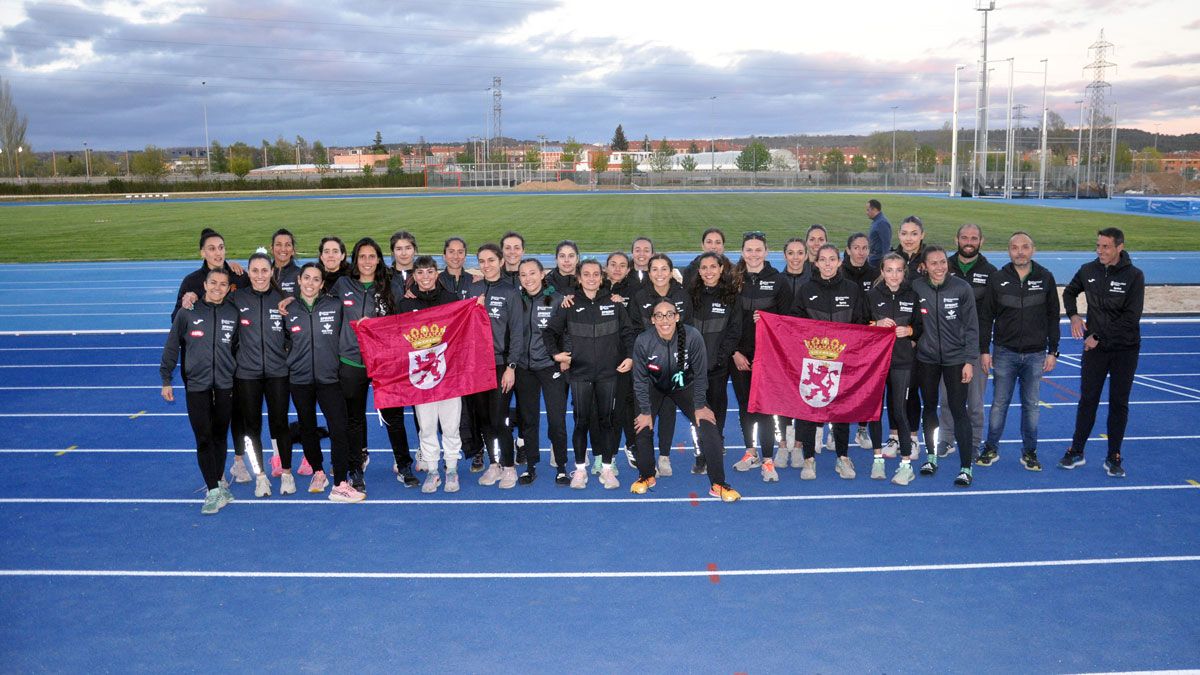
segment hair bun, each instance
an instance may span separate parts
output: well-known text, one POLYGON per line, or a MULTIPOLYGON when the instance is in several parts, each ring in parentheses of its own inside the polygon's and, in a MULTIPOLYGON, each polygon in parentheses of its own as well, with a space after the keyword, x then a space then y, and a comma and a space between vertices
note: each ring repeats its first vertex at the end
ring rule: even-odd
POLYGON ((261 246, 257 248, 256 247, 255 253, 259 254, 268 255, 269 255, 269 250, 265 247, 261 246))

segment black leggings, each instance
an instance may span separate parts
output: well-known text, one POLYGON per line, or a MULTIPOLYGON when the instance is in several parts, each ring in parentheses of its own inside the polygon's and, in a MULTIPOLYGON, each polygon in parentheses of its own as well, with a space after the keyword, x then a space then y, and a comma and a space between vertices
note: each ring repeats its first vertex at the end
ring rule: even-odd
POLYGON ((345 400, 346 432, 348 447, 348 461, 351 469, 361 470, 363 461, 363 452, 368 446, 366 415, 368 392, 370 380, 367 375, 366 369, 342 363, 339 366, 339 382, 342 394, 345 400))
POLYGON ((577 464, 586 464, 587 442, 590 431, 594 456, 599 451, 603 464, 610 464, 616 451, 614 415, 617 377, 607 379, 594 382, 575 379, 570 380, 570 387, 573 404, 574 427, 572 436, 577 464))
POLYGON ((716 425, 723 447, 725 426, 727 418, 728 398, 727 386, 729 379, 729 372, 727 367, 723 365, 708 371, 708 384, 706 397, 709 407, 713 410, 716 421, 716 425))
POLYGON ((329 433, 335 485, 345 481, 349 469, 346 404, 342 388, 337 384, 308 384, 304 385, 292 383, 290 388, 300 427, 301 441, 305 457, 314 471, 324 471, 317 427, 316 409, 319 402, 329 433))
POLYGON ((636 434, 633 421, 635 413, 634 397, 632 387, 632 372, 617 374, 616 402, 614 411, 614 415, 618 429, 614 431, 615 441, 619 447, 622 432, 624 436, 625 447, 631 449, 636 447, 636 434))
POLYGON ((552 367, 535 370, 517 368, 515 390, 520 419, 521 437, 525 439, 526 465, 532 469, 540 459, 539 436, 540 398, 544 396, 548 435, 557 467, 566 467, 567 434, 565 416, 568 385, 566 375, 556 364, 552 367))
MULTIPOLYGON (((705 457, 710 483, 714 485, 725 485, 725 475, 723 463, 723 445, 715 424, 706 421, 696 424, 694 401, 694 385, 689 385, 684 389, 665 393, 653 386, 649 389, 651 415, 653 419, 661 419, 664 414, 675 415, 676 407, 683 413, 689 422, 697 427, 699 451, 705 457)), ((646 478, 655 475, 653 433, 651 429, 643 429, 637 436, 637 463, 640 476, 646 478)))
POLYGON ((939 419, 938 408, 939 398, 939 383, 945 384, 950 412, 954 422, 954 437, 959 449, 960 463, 961 468, 969 468, 973 463, 972 429, 967 410, 967 384, 962 382, 963 364, 948 365, 944 366, 925 363, 920 363, 917 372, 923 405, 922 418, 926 450, 936 461, 936 447, 934 434, 938 431, 939 419))
POLYGON ((1083 352, 1081 364, 1080 398, 1071 448, 1082 453, 1094 425, 1100 398, 1106 378, 1109 380, 1109 404, 1107 422, 1107 454, 1109 458, 1120 455, 1128 418, 1129 400, 1139 357, 1139 348, 1124 350, 1105 351, 1094 349, 1083 352))
POLYGON ((515 466, 515 455, 512 428, 512 420, 508 419, 509 405, 513 398, 513 390, 506 393, 500 391, 499 383, 507 366, 500 365, 495 368, 497 386, 492 389, 463 397, 463 406, 460 425, 460 434, 463 444, 464 456, 473 457, 484 451, 494 462, 499 462, 503 466, 515 466), (499 444, 499 457, 492 452, 495 444, 499 444))
POLYGON ((262 409, 264 396, 267 404, 268 424, 271 438, 276 441, 282 467, 290 470, 292 453, 288 416, 289 404, 288 377, 270 377, 261 379, 235 379, 235 401, 239 407, 240 415, 243 421, 245 433, 250 439, 259 470, 263 470, 262 421, 262 409))
POLYGON ((217 488, 224 473, 228 450, 226 437, 228 433, 233 407, 233 389, 209 389, 197 392, 187 391, 185 398, 189 420, 195 437, 197 452, 197 460, 206 486, 209 490, 217 488))
MULTIPOLYGON (((805 459, 815 458, 815 449, 816 431, 818 426, 823 426, 824 422, 813 422, 797 419, 797 438, 803 445, 803 455, 805 459)), ((832 423, 832 433, 835 443, 836 456, 843 457, 848 456, 849 429, 849 423, 832 423)))
POLYGON ((729 370, 735 395, 739 404, 739 419, 746 448, 755 447, 755 425, 757 425, 757 440, 762 459, 773 458, 774 451, 775 421, 771 415, 748 412, 749 397, 751 380, 751 371, 740 371, 731 363, 729 370))
POLYGON ((412 465, 412 458, 404 416, 404 407, 384 408, 380 412, 387 429, 387 433, 397 467, 402 471, 412 465))
MULTIPOLYGON (((896 428, 901 457, 910 458, 912 444, 910 436, 906 406, 910 382, 912 378, 912 369, 908 368, 892 368, 888 374, 885 398, 887 405, 889 423, 896 428)), ((882 414, 880 420, 868 422, 868 429, 874 450, 882 448, 882 414)))

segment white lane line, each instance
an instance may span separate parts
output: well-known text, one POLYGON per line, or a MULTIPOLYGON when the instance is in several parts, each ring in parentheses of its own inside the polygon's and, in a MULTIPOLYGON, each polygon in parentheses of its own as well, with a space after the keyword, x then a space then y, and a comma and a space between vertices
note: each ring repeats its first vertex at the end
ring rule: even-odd
POLYGON ((134 385, 118 386, 119 385, 97 386, 34 386, 30 387, 12 386, 0 386, 0 391, 32 391, 55 390, 131 390, 143 389, 152 390, 160 390, 161 386, 134 385))
POLYGON ((18 369, 25 368, 107 368, 118 367, 122 368, 133 367, 160 367, 159 363, 83 363, 79 364, 38 364, 0 365, 0 368, 18 369))
POLYGON ((0 577, 123 577, 168 578, 341 579, 357 581, 367 579, 392 580, 415 579, 430 580, 586 579, 731 577, 831 575, 959 571, 1111 565, 1137 565, 1200 562, 1200 555, 1113 558, 1097 558, 929 564, 799 568, 650 570, 642 571, 610 571, 444 572, 297 571, 211 570, 120 570, 80 569, 0 569, 0 577))
POLYGON ((0 319, 15 318, 42 317, 75 317, 79 318, 98 317, 121 316, 168 316, 169 314, 163 311, 147 312, 103 312, 99 313, 93 312, 40 313, 0 313, 0 319))
POLYGON ((1195 393, 1200 395, 1200 389, 1186 386, 1170 382, 1164 382, 1156 378, 1162 376, 1152 375, 1135 375, 1147 381, 1170 386, 1179 389, 1195 393))
MULTIPOLYGON (((138 454, 195 454, 196 448, 76 448, 71 450, 71 454, 119 454, 123 453, 138 454)), ((1124 442, 1149 442, 1179 440, 1200 440, 1200 435, 1172 435, 1168 436, 1128 436, 1123 439, 1124 442)), ((62 452, 62 448, 0 448, 0 454, 45 454, 62 452)), ((1038 440, 1042 443, 1062 443, 1071 442, 1073 438, 1052 438, 1038 440)), ((1006 439, 999 442, 1005 445, 1022 443, 1021 439, 1006 439)), ((370 452, 386 453, 391 452, 391 448, 368 448, 370 452)), ((726 449, 745 450, 745 445, 725 445, 726 449)), ((538 452, 549 455, 552 451, 550 447, 541 447, 538 452)), ((1102 442, 1106 439, 1101 437, 1089 438, 1089 442, 1102 442)), ((143 413, 142 417, 149 416, 143 413)))
POLYGON ((34 330, 10 330, 0 331, 0 336, 7 337, 48 336, 108 335, 145 334, 167 334, 170 329, 98 329, 34 330))
MULTIPOLYGON (((1134 384, 1138 384, 1145 387, 1187 398, 1196 401, 1200 401, 1200 397, 1185 391, 1179 391, 1180 388, 1185 389, 1189 389, 1169 382, 1158 382, 1158 384, 1151 384, 1135 374, 1134 379, 1134 384)), ((1077 368, 1081 368, 1081 359, 1073 356, 1064 356, 1060 360, 1066 364, 1077 368)))
POLYGON ((84 346, 82 347, 8 347, 0 348, 0 352, 29 352, 52 351, 111 351, 144 350, 155 350, 161 352, 163 346, 84 346))
MULTIPOLYGON (((1199 377, 1200 373, 1166 373, 1156 374, 1150 374, 1140 375, 1143 377, 1157 377, 1161 378, 1182 377, 1199 377)), ((1045 375, 1043 374, 1040 379, 1079 380, 1079 375, 1045 375)), ((154 349, 159 349, 155 347, 154 349)))
MULTIPOLYGON (((6 304, 0 303, 0 307, 53 307, 64 306, 80 308, 82 303, 16 303, 6 304)), ((103 302, 102 305, 106 307, 109 306, 166 305, 174 305, 173 300, 159 300, 161 301, 117 302, 103 302)))
MULTIPOLYGON (((741 501, 760 502, 829 501, 960 497, 971 497, 1122 492, 1140 492, 1170 490, 1200 490, 1197 486, 1183 483, 1160 485, 1077 487, 924 492, 893 492, 869 494, 788 495, 744 496, 741 501)), ((716 497, 641 497, 625 496, 612 498, 508 499, 451 499, 432 497, 428 499, 368 499, 360 504, 394 506, 523 505, 653 504, 688 503, 699 501, 720 502, 716 497)), ((102 498, 0 498, 0 505, 192 505, 202 503, 204 499, 102 498)), ((232 505, 265 506, 342 506, 338 503, 320 498, 299 498, 295 499, 273 499, 235 500, 232 505)))
MULTIPOLYGON (((71 280, 24 280, 16 281, 12 280, 6 281, 0 281, 0 286, 6 285, 10 286, 59 284, 77 284, 80 280, 75 279, 71 280)), ((139 283, 169 283, 178 280, 172 279, 152 279, 136 280, 139 283)), ((130 286, 129 288, 134 289, 139 288, 142 286, 130 286)), ((178 284, 174 287, 178 289, 178 284)))

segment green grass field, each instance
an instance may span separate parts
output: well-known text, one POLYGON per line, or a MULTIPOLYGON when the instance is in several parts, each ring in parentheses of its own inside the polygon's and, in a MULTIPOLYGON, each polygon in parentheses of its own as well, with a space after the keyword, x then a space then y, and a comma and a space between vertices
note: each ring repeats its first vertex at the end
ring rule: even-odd
MULTIPOLYGON (((356 199, 6 207, 0 208, 0 230, 5 244, 0 252, 0 262, 126 259, 185 259, 197 256, 199 230, 208 225, 225 235, 231 256, 242 260, 257 246, 268 244, 271 231, 284 226, 296 233, 301 257, 313 257, 320 237, 335 233, 351 244, 361 236, 373 236, 385 246, 391 233, 399 229, 413 230, 424 250, 440 254, 441 241, 450 234, 463 236, 472 247, 513 228, 525 234, 530 252, 550 251, 561 238, 574 239, 585 252, 627 248, 634 235, 649 234, 661 250, 698 250, 700 232, 707 226, 723 227, 733 246, 747 230, 763 229, 774 249, 788 237, 801 235, 812 222, 827 225, 835 242, 842 242, 849 233, 866 229, 865 195, 824 193, 670 194, 574 194, 545 196, 516 194, 509 196, 464 197, 453 195, 406 199, 356 199)), ((980 223, 989 239, 984 248, 1000 250, 1007 235, 1018 228, 1031 232, 1041 250, 1091 250, 1096 229, 1113 225, 1124 229, 1131 250, 1200 250, 1200 224, 1183 220, 1041 208, 1026 205, 881 194, 884 210, 895 226, 908 214, 920 215, 927 226, 927 242, 949 244, 958 225, 968 222, 980 223)))

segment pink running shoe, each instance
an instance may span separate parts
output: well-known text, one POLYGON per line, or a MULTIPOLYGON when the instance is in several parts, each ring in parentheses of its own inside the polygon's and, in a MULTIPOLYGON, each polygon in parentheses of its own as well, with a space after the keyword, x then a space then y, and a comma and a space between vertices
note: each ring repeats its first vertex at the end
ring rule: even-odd
POLYGON ((328 497, 331 501, 343 503, 352 503, 364 501, 367 495, 354 489, 348 481, 344 481, 332 489, 328 497))
POLYGON ((313 474, 308 490, 311 493, 322 493, 328 485, 328 480, 324 471, 318 471, 313 474))
POLYGON ((304 458, 297 472, 300 475, 313 475, 313 470, 306 458, 304 458))
POLYGON ((270 461, 271 471, 271 476, 277 478, 281 477, 283 473, 280 456, 276 453, 273 453, 270 461))

